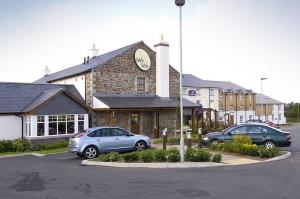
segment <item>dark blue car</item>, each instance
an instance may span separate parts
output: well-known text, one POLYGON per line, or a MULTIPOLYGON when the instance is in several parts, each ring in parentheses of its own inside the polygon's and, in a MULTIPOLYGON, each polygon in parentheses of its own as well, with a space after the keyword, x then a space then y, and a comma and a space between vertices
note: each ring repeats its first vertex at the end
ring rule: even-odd
POLYGON ((233 140, 233 136, 236 135, 243 135, 251 137, 252 141, 253 144, 262 145, 263 145, 268 148, 271 148, 275 146, 280 147, 287 147, 291 145, 291 134, 288 132, 282 131, 282 130, 267 126, 267 125, 255 123, 250 123, 248 124, 244 124, 232 126, 220 132, 209 133, 203 137, 203 141, 204 145, 212 144, 220 142, 223 142, 233 140))

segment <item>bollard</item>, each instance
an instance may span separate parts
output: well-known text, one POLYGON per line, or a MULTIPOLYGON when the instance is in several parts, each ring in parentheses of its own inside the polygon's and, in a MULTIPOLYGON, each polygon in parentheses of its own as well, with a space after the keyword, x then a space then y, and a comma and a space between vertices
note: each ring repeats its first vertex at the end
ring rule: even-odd
POLYGON ((167 129, 166 127, 163 131, 163 150, 166 150, 167 136, 167 129))
POLYGON ((191 133, 189 130, 187 133, 187 148, 190 149, 191 149, 192 144, 191 137, 191 133))
POLYGON ((202 148, 202 130, 200 127, 198 130, 198 148, 202 148))

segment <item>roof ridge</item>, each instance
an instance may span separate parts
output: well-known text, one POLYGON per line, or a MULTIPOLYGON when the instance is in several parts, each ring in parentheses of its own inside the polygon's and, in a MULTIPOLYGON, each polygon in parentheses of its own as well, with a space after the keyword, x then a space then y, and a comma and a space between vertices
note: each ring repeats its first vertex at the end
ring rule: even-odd
MULTIPOLYGON (((110 51, 94 57, 93 59, 98 57, 106 55, 112 52, 120 50, 124 48, 128 48, 128 47, 136 45, 144 41, 142 41, 141 39, 141 41, 133 43, 134 44, 127 45, 123 47, 113 50, 110 51)), ((68 70, 78 66, 82 64, 81 62, 80 64, 78 64, 74 66, 69 67, 55 72, 48 75, 43 76, 45 77, 50 76, 66 70, 68 70)), ((88 64, 90 63, 86 64, 86 65, 90 65, 88 64)))

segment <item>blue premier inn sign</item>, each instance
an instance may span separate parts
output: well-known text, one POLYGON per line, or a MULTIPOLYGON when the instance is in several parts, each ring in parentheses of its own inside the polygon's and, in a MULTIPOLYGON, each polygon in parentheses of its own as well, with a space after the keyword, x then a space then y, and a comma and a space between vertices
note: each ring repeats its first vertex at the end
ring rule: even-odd
POLYGON ((135 61, 138 67, 142 70, 146 71, 150 69, 151 63, 150 58, 146 51, 142 49, 137 49, 135 52, 135 61))
POLYGON ((188 93, 189 96, 196 96, 196 90, 189 90, 188 93))

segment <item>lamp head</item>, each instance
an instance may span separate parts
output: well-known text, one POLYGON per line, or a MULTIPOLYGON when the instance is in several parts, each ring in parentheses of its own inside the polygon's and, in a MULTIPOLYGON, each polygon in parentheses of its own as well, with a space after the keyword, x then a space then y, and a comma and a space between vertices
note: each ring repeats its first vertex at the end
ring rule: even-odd
POLYGON ((175 0, 176 7, 177 6, 183 6, 185 4, 185 0, 175 0))

